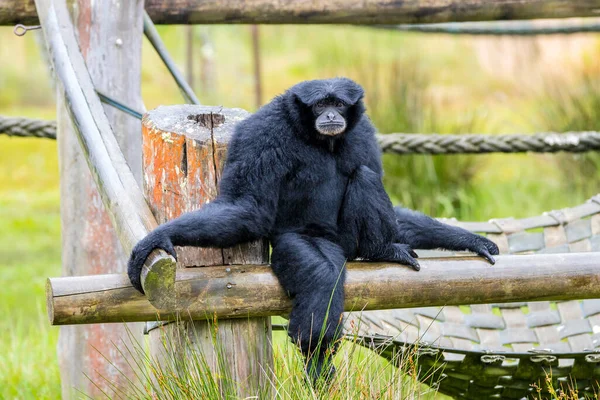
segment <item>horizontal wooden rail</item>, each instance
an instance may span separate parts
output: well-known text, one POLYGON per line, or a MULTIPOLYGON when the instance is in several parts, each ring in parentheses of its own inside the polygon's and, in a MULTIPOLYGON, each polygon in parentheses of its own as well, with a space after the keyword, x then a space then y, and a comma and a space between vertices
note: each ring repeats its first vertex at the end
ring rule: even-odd
MULTIPOLYGON (((148 206, 120 148, 95 89, 75 37, 75 33, 64 0, 36 0, 47 46, 56 76, 62 85, 68 110, 88 165, 99 190, 104 205, 107 210, 125 252, 129 253, 134 245, 157 226, 157 222, 148 206)), ((159 287, 172 287, 175 279, 175 260, 162 250, 155 250, 147 260, 143 272, 144 277, 157 271, 163 271, 163 277, 159 287)), ((158 285, 157 279, 149 279, 150 284, 158 285)), ((148 293, 154 293, 153 288, 149 288, 148 293)))
MULTIPOLYGON (((512 255, 498 256, 496 265, 492 266, 478 257, 421 258, 421 271, 417 272, 402 265, 386 263, 349 263, 346 284, 346 311, 504 302, 600 298, 600 253, 566 253, 562 254, 512 255)), ((47 280, 47 300, 49 320, 55 325, 113 322, 124 322, 173 319, 177 314, 182 318, 202 319, 209 318, 234 318, 285 314, 289 311, 291 303, 267 265, 232 265, 178 270, 175 286, 177 304, 174 309, 156 310, 147 299, 133 288, 125 274, 54 278, 47 280)))
MULTIPOLYGON (((251 1, 229 0, 145 0, 145 9, 156 24, 228 24, 235 23, 258 24, 266 23, 279 24, 329 23, 342 24, 386 24, 450 22, 496 20, 508 20, 597 16, 600 9, 599 0, 408 0, 404 1, 388 0, 315 0, 311 1, 303 0, 288 1, 272 0, 255 0, 251 1)), ((36 24, 37 18, 33 0, 0 0, 0 25, 12 25, 17 23, 36 24)))

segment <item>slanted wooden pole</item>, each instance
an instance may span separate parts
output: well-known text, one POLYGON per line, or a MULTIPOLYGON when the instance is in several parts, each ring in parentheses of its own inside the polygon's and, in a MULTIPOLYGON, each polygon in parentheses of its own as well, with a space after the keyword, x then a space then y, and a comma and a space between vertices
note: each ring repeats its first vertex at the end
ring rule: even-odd
MULTIPOLYGON (((160 107, 145 114, 143 121, 143 144, 144 190, 153 212, 160 224, 187 212, 195 210, 216 197, 222 168, 225 162, 227 147, 236 123, 247 117, 248 113, 239 109, 185 105, 181 106, 160 107)), ((216 331, 206 322, 182 322, 157 328, 150 331, 152 349, 155 357, 162 359, 164 348, 161 342, 165 335, 179 336, 182 331, 206 357, 210 366, 218 376, 226 376, 236 382, 239 397, 243 398, 265 394, 264 388, 268 386, 268 375, 272 368, 271 328, 270 319, 262 317, 233 320, 219 320, 216 331), (227 365, 218 365, 217 346, 222 350, 227 365)), ((230 264, 264 263, 268 261, 267 245, 263 241, 227 249, 177 248, 178 268, 230 264)), ((206 316, 211 317, 213 313, 209 308, 206 316)), ((175 297, 176 291, 164 295, 175 297)), ((168 300, 159 303, 169 304, 168 300)), ((182 319, 189 319, 183 314, 182 319)))
MULTIPOLYGON (((60 172, 63 272, 64 276, 124 272, 127 258, 106 211, 87 164, 67 111, 62 91, 58 88, 58 143, 60 172)), ((136 107, 140 105, 140 83, 143 0, 105 3, 80 0, 71 2, 72 17, 78 37, 79 45, 97 89, 125 103, 136 107)), ((127 358, 120 354, 115 345, 124 351, 123 342, 132 337, 136 340, 142 340, 142 325, 96 324, 95 325, 62 327, 59 335, 58 354, 61 373, 63 399, 80 398, 81 392, 92 397, 111 396, 118 390, 127 388, 127 379, 134 379, 134 373, 127 358)), ((115 132, 121 148, 136 178, 141 179, 141 128, 140 121, 107 107, 106 113, 115 132)))

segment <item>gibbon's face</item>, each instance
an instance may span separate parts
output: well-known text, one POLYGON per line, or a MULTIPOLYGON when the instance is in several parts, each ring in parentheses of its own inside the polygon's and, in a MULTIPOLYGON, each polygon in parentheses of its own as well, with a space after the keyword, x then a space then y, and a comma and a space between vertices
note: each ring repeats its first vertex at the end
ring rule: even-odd
POLYGON ((336 136, 341 134, 346 130, 347 124, 346 120, 348 108, 349 108, 345 103, 338 99, 334 98, 329 98, 317 102, 317 103, 312 106, 312 110, 315 117, 315 129, 321 134, 327 136, 336 136))

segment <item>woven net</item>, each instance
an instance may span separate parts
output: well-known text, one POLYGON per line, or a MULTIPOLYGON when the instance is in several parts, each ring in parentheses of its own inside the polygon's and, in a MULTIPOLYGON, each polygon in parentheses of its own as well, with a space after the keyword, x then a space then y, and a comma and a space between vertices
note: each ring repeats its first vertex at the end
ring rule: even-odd
MULTIPOLYGON (((345 330, 351 335, 357 335, 360 343, 375 349, 388 359, 393 359, 404 351, 416 351, 419 357, 419 378, 426 383, 436 386, 439 392, 459 398, 478 399, 520 399, 538 395, 534 383, 544 388, 548 375, 554 388, 572 388, 578 390, 578 395, 594 397, 600 390, 600 299, 578 301, 513 303, 400 309, 346 313, 345 330)), ((580 206, 546 213, 537 217, 522 219, 502 219, 481 223, 464 223, 453 220, 444 221, 485 235, 498 244, 502 254, 558 253, 600 251, 600 194, 580 206)), ((420 257, 437 256, 454 256, 453 252, 419 251, 420 257)), ((542 392, 542 398, 549 394, 542 392)))

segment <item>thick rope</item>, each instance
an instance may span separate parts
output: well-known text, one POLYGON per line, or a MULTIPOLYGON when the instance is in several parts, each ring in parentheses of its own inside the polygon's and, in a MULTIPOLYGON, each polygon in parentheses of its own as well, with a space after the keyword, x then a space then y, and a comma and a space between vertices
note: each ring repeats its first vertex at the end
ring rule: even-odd
POLYGON ((600 150, 600 132, 566 132, 564 133, 540 133, 532 135, 487 135, 473 134, 457 135, 435 134, 381 134, 377 136, 383 152, 401 154, 469 154, 492 153, 517 153, 526 152, 549 153, 562 151, 575 153, 596 150, 600 150))
POLYGON ((54 121, 41 120, 16 117, 8 117, 0 116, 0 133, 11 136, 24 137, 36 137, 41 138, 56 139, 56 122, 54 121))
MULTIPOLYGON (((575 153, 596 150, 600 150, 600 132, 540 133, 532 135, 491 135, 469 134, 460 135, 438 134, 378 134, 377 138, 383 152, 401 154, 467 154, 490 153, 519 153, 526 152, 549 153, 562 151, 575 153)), ((52 121, 13 117, 12 118, 0 116, 0 134, 22 137, 34 137, 56 139, 56 123, 52 121)))

